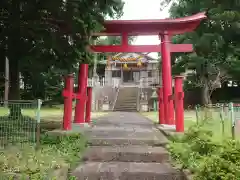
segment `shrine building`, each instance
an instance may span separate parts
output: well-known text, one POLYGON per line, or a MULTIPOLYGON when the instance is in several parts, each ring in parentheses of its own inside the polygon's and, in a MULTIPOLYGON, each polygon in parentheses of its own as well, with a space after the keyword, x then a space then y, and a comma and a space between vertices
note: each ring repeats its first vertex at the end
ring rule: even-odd
POLYGON ((156 59, 148 55, 148 53, 119 53, 111 57, 110 55, 107 59, 107 60, 100 61, 100 63, 105 65, 105 72, 104 76, 106 82, 113 82, 118 83, 118 86, 137 86, 145 84, 146 85, 155 85, 159 84, 160 75, 159 70, 159 59, 156 59))

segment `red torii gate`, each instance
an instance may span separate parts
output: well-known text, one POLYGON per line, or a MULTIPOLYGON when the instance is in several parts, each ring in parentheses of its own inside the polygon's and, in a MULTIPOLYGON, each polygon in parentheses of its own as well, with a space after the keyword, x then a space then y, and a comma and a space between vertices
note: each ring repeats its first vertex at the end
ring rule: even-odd
MULTIPOLYGON (((193 31, 198 26, 202 20, 207 18, 204 12, 187 17, 175 19, 149 20, 108 20, 104 22, 105 30, 99 33, 93 33, 92 36, 122 36, 122 45, 93 45, 90 47, 92 51, 97 52, 162 52, 162 87, 159 91, 159 113, 159 123, 162 124, 174 125, 174 111, 172 87, 171 60, 171 52, 192 52, 193 50, 192 44, 171 44, 171 36, 193 31), (140 35, 158 35, 161 40, 161 45, 128 45, 128 36, 138 36, 140 35)), ((79 66, 79 89, 77 95, 79 99, 75 111, 75 123, 84 123, 84 112, 86 100, 87 75, 88 67, 85 63, 79 66)), ((182 77, 177 76, 175 80, 175 84, 176 116, 183 122, 183 106, 182 77)), ((70 117, 71 113, 65 113, 64 111, 64 116, 69 118, 64 118, 64 122, 70 123, 70 117)), ((71 102, 66 100, 65 106, 66 112, 73 106, 69 107, 71 102)), ((177 131, 183 131, 183 123, 177 127, 177 131)), ((64 96, 72 99, 73 94, 68 95, 65 90, 64 96)), ((70 128, 63 128, 66 130, 70 128)), ((89 107, 87 111, 90 111, 89 107)))
POLYGON ((162 77, 163 91, 164 113, 164 120, 163 124, 174 125, 174 111, 172 93, 172 85, 171 62, 171 52, 192 52, 193 50, 192 44, 171 44, 171 35, 181 34, 192 31, 199 25, 202 20, 206 18, 205 11, 192 16, 182 18, 174 19, 150 20, 109 20, 104 22, 105 31, 99 33, 95 33, 92 35, 99 36, 122 36, 122 45, 99 45, 91 46, 91 49, 95 52, 162 52, 162 77), (137 36, 139 35, 158 35, 161 39, 161 45, 128 45, 128 36, 137 36))

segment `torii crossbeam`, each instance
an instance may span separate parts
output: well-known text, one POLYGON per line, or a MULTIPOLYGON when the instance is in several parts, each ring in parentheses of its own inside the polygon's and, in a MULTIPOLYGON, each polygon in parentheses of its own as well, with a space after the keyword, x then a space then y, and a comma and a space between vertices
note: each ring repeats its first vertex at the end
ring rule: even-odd
POLYGON ((98 33, 93 33, 92 37, 93 36, 122 36, 122 41, 121 45, 96 45, 90 47, 92 51, 97 52, 162 52, 162 76, 163 90, 164 112, 164 124, 174 125, 174 109, 172 97, 172 86, 171 63, 171 52, 192 52, 193 50, 192 44, 171 44, 171 36, 178 34, 181 34, 192 31, 199 25, 202 20, 207 18, 204 12, 190 16, 182 18, 174 19, 150 20, 109 20, 104 22, 105 31, 98 33), (140 35, 158 35, 161 40, 161 45, 128 45, 128 36, 138 36, 140 35))

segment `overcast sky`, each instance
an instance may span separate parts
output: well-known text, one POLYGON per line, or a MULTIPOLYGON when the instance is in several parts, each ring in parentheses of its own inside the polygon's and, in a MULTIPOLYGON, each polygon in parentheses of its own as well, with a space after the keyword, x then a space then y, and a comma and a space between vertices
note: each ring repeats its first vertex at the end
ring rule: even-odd
MULTIPOLYGON (((123 0, 125 1, 124 10, 123 8, 124 13, 122 17, 120 18, 123 20, 128 20, 147 19, 163 19, 168 17, 169 15, 168 11, 169 9, 170 8, 165 8, 164 11, 160 11, 160 0, 123 0)), ((159 44, 160 42, 158 38, 158 36, 138 36, 134 43, 134 44, 141 45, 152 45, 159 44)), ((152 53, 153 57, 157 55, 152 53)))

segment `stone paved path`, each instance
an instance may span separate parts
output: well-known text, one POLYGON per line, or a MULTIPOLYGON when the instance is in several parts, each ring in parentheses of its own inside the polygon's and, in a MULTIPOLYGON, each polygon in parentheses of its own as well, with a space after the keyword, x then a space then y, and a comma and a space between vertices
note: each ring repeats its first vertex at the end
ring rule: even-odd
POLYGON ((184 176, 179 171, 175 169, 168 163, 169 159, 168 153, 163 146, 167 144, 167 139, 157 130, 151 122, 140 115, 136 113, 124 112, 115 112, 104 117, 100 117, 95 124, 96 125, 85 132, 89 138, 90 146, 84 156, 84 162, 71 173, 79 180, 185 180, 184 176))

